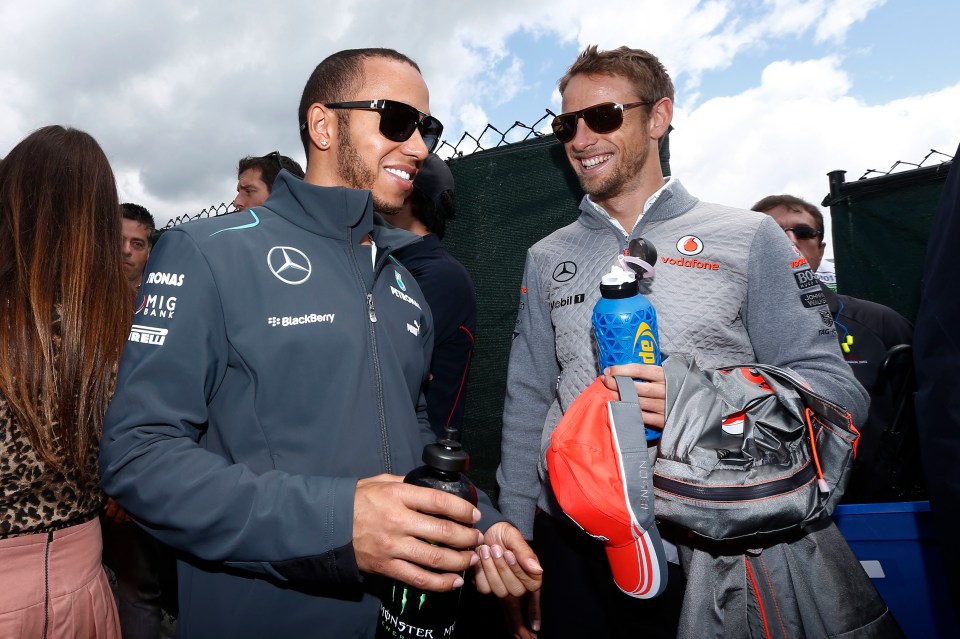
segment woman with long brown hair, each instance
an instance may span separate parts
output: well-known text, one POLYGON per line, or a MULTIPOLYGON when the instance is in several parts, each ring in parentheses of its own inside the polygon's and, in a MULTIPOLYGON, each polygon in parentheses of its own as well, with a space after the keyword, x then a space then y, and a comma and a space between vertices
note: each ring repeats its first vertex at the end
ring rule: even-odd
POLYGON ((120 250, 121 218, 115 181, 105 154, 93 138, 81 131, 53 125, 35 131, 11 150, 0 166, 0 451, 0 637, 120 637, 115 605, 101 562, 102 544, 97 514, 105 498, 99 486, 98 447, 102 418, 112 393, 116 368, 129 326, 131 291, 122 271, 120 250))

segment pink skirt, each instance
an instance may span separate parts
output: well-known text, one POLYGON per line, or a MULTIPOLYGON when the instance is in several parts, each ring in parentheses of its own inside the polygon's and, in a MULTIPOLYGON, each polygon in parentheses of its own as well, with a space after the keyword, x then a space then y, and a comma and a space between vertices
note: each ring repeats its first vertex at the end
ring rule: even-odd
POLYGON ((43 533, 0 539, 0 638, 94 639, 120 639, 120 626, 114 598, 101 564, 102 542, 99 519, 95 518, 88 522, 53 532, 51 542, 49 533, 43 533))

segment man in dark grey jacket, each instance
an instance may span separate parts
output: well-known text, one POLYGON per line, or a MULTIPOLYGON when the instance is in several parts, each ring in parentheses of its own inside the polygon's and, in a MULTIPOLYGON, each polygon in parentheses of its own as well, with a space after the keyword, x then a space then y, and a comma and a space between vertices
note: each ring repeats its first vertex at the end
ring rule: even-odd
POLYGON ((428 92, 416 64, 393 50, 371 49, 337 52, 318 65, 304 89, 298 116, 308 161, 305 179, 281 172, 265 205, 232 215, 184 225, 166 232, 151 257, 119 376, 116 394, 105 421, 100 460, 104 487, 149 533, 185 553, 179 566, 180 634, 184 637, 373 637, 383 574, 436 592, 462 585, 462 572, 473 565, 479 590, 503 595, 539 587, 540 565, 520 534, 482 499, 480 509, 450 494, 402 483, 401 476, 420 464, 422 447, 431 440, 421 388, 428 372, 433 336, 432 318, 417 282, 390 254, 417 237, 385 226, 373 210, 396 210, 409 194, 417 171, 440 137, 442 125, 429 115, 428 92))

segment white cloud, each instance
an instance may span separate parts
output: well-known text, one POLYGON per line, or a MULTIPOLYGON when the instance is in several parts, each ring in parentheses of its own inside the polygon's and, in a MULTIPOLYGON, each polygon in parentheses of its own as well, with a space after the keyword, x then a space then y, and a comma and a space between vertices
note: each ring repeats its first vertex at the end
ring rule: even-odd
MULTIPOLYGON (((53 1, 5 3, 0 12, 5 35, 0 44, 0 157, 33 128, 56 122, 84 128, 101 142, 130 197, 142 198, 162 220, 233 198, 236 162, 241 156, 278 150, 304 162, 296 126, 296 109, 304 82, 318 61, 338 49, 371 46, 393 47, 417 59, 431 88, 431 110, 446 124, 448 139, 456 140, 464 130, 480 134, 494 109, 514 108, 517 113, 500 128, 559 105, 552 78, 542 80, 540 65, 530 65, 516 50, 516 38, 535 39, 543 48, 597 43, 606 49, 625 44, 656 52, 679 84, 678 130, 673 144, 677 166, 705 178, 727 171, 724 162, 734 162, 740 175, 767 170, 764 152, 772 140, 792 145, 796 154, 814 162, 847 160, 841 148, 868 145, 851 143, 810 148, 810 139, 820 136, 810 117, 849 117, 886 126, 891 122, 868 117, 866 107, 847 97, 850 83, 837 59, 769 65, 758 88, 724 100, 707 100, 700 82, 704 74, 730 68, 742 55, 760 53, 772 38, 806 37, 829 44, 841 42, 852 25, 865 21, 882 0, 674 0, 612 0, 585 8, 581 0, 487 0, 482 3, 456 3, 443 0, 335 0, 313 5, 279 1, 269 8, 256 1, 141 3, 128 0, 53 1), (765 159, 761 168, 749 164, 750 157, 765 159)), ((837 135, 866 134, 874 158, 897 154, 899 135, 830 124, 825 127, 837 135)), ((931 95, 897 107, 917 118, 924 103, 946 106, 949 97, 931 95)), ((933 134, 947 118, 931 113, 921 134, 933 134)), ((818 164, 802 166, 798 156, 792 175, 822 172, 818 164)), ((771 185, 770 181, 745 185, 742 193, 771 185)))
POLYGON ((960 107, 960 83, 929 94, 904 98, 877 105, 868 105, 847 95, 851 85, 836 57, 798 63, 776 62, 764 69, 761 85, 733 96, 708 100, 691 111, 677 110, 674 120, 676 131, 671 136, 671 168, 695 194, 706 200, 747 208, 768 194, 790 193, 819 204, 829 191, 826 173, 836 169, 847 170, 847 180, 857 180, 867 169, 886 169, 899 160, 918 163, 930 148, 952 155, 960 136, 960 121, 943 115, 956 113, 960 107))

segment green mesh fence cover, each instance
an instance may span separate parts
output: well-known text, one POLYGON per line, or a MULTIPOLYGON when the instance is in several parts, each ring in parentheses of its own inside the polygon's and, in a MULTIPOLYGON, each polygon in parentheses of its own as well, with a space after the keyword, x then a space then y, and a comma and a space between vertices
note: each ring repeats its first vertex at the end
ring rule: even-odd
POLYGON ((830 198, 830 203, 838 292, 888 305, 912 322, 915 318, 919 299, 919 289, 929 230, 951 162, 942 165, 844 184, 839 195, 830 198))
POLYGON ((494 474, 499 461, 501 424, 507 365, 519 300, 519 289, 527 249, 542 237, 576 219, 581 190, 560 146, 552 136, 484 151, 449 161, 456 183, 456 217, 448 225, 444 245, 471 273, 477 292, 477 335, 467 392, 462 440, 471 457, 470 476, 477 485, 494 497, 496 485, 494 474))

